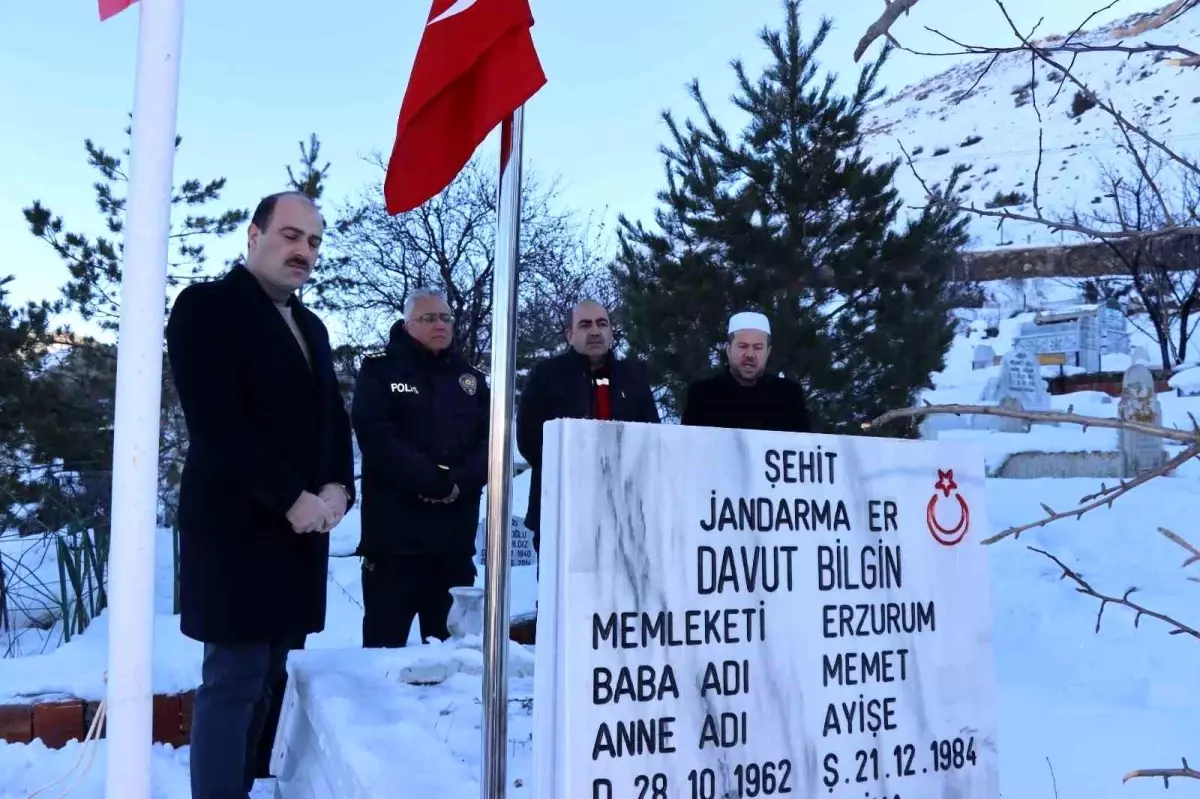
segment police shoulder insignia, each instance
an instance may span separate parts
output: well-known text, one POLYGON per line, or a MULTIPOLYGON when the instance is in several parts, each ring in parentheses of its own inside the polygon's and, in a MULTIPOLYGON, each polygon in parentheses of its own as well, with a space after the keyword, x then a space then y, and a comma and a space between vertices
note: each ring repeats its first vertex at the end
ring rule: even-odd
POLYGON ((474 373, 463 373, 459 379, 459 384, 463 391, 469 395, 474 396, 478 388, 478 379, 474 373))

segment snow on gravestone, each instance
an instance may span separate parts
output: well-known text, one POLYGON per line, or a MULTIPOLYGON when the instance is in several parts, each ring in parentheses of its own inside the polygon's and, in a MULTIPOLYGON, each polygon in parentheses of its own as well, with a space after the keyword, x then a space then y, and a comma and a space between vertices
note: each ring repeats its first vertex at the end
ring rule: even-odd
POLYGON ((977 345, 973 350, 972 366, 973 370, 977 370, 992 367, 994 364, 995 354, 993 348, 987 345, 977 345))
POLYGON ((988 529, 982 453, 970 445, 558 419, 545 427, 541 570, 535 676, 535 796, 539 799, 708 799, 757 796, 997 798, 998 794, 995 694, 987 563, 980 541, 988 529))
MULTIPOLYGON (((1161 426, 1162 416, 1161 405, 1156 396, 1153 374, 1144 364, 1135 364, 1128 369, 1124 375, 1121 399, 1118 406, 1118 414, 1120 419, 1161 426)), ((1131 477, 1159 467, 1165 458, 1164 440, 1154 435, 1127 430, 1120 430, 1120 445, 1126 464, 1125 477, 1131 477)))
MULTIPOLYGON (((1023 348, 1014 348, 1005 355, 997 390, 999 406, 1006 409, 1027 410, 1044 410, 1049 408, 1049 396, 1042 377, 1040 365, 1033 354, 1023 348)), ((1026 421, 1002 417, 997 423, 997 428, 1003 432, 1028 433, 1031 426, 1026 421)))

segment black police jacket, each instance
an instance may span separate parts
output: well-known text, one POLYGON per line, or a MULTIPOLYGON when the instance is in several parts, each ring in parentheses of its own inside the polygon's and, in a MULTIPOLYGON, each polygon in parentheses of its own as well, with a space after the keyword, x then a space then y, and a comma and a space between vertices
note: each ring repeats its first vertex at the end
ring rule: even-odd
MULTIPOLYGON (((543 427, 546 422, 559 418, 588 419, 595 417, 590 363, 587 357, 571 350, 542 362, 533 368, 521 397, 516 421, 518 450, 531 466, 531 483, 525 524, 534 534, 535 549, 540 549, 540 515, 543 427)), ((610 408, 613 421, 659 423, 660 419, 645 369, 637 362, 614 358, 610 362, 610 408)))
POLYGON ((387 348, 364 359, 356 381, 351 416, 362 457, 361 539, 358 551, 363 554, 474 554, 481 495, 487 480, 490 398, 485 378, 451 348, 436 355, 415 340, 397 323, 392 329, 387 348), (447 497, 457 484, 459 497, 447 505, 423 501, 447 497))
POLYGON ((278 640, 321 631, 325 627, 329 536, 321 533, 295 534, 285 515, 304 490, 317 494, 326 483, 340 483, 354 496, 351 427, 335 375, 328 332, 319 318, 293 297, 288 301, 311 355, 311 367, 277 307, 246 267, 236 266, 224 277, 186 287, 174 301, 166 331, 170 368, 188 429, 188 448, 181 478, 179 506, 179 581, 182 633, 202 642, 229 644, 278 640))

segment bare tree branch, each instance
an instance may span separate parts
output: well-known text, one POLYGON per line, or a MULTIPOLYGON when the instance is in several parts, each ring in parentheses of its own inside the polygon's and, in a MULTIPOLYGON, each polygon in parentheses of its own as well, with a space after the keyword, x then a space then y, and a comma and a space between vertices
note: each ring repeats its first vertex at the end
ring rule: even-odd
POLYGON ((1175 0, 1154 17, 1142 20, 1129 27, 1116 29, 1111 34, 1111 38, 1118 39, 1133 37, 1161 27, 1196 5, 1196 0, 1175 0))
POLYGON ((1200 771, 1190 768, 1186 759, 1182 759, 1182 768, 1168 769, 1141 769, 1130 772, 1123 777, 1122 782, 1126 783, 1135 778, 1159 777, 1163 779, 1164 787, 1169 787, 1169 779, 1174 778, 1200 779, 1200 771))
POLYGON ((1037 521, 1006 529, 982 541, 986 545, 994 544, 1008 537, 1018 538, 1020 534, 1034 528, 1042 527, 1059 520, 1072 517, 1079 519, 1086 513, 1105 506, 1110 507, 1118 497, 1151 480, 1169 473, 1190 459, 1200 456, 1200 444, 1195 444, 1157 467, 1127 481, 1123 481, 1111 488, 1103 488, 1099 493, 1090 496, 1100 498, 1065 512, 1057 512, 1043 504, 1047 516, 1037 521))
POLYGON ((1136 587, 1129 588, 1121 598, 1099 593, 1079 574, 1064 564, 1060 559, 1046 551, 1033 547, 1027 547, 1032 551, 1043 555, 1056 563, 1063 571, 1062 579, 1068 579, 1075 583, 1079 592, 1100 600, 1101 605, 1096 618, 1095 632, 1099 633, 1103 611, 1108 604, 1120 605, 1135 611, 1134 627, 1137 627, 1142 616, 1148 616, 1159 620, 1171 627, 1170 635, 1187 635, 1200 640, 1200 631, 1167 615, 1145 607, 1128 598, 1137 591, 1136 587))
MULTIPOLYGON (((1181 568, 1185 568, 1192 564, 1200 561, 1200 550, 1177 534, 1163 527, 1159 527, 1158 531, 1170 540, 1189 552, 1192 555, 1181 564, 1181 568)), ((1188 577, 1190 581, 1200 582, 1200 578, 1192 577, 1188 577)))
POLYGON ((900 419, 922 417, 929 415, 979 415, 1004 417, 1042 423, 1062 423, 1080 425, 1085 430, 1090 427, 1126 430, 1138 432, 1188 444, 1200 444, 1200 434, 1194 431, 1187 431, 1114 418, 1095 417, 1060 411, 1029 411, 1003 408, 995 406, 956 404, 943 404, 892 410, 868 422, 862 423, 862 430, 869 430, 900 419))
POLYGON ((898 44, 890 33, 890 28, 901 15, 907 13, 919 0, 885 0, 887 6, 884 12, 875 22, 870 25, 859 42, 854 52, 854 59, 856 63, 875 40, 882 36, 887 38, 894 44, 898 44))
POLYGON ((1087 512, 1106 506, 1110 507, 1118 497, 1155 478, 1171 472, 1194 457, 1200 457, 1200 433, 1184 431, 1120 419, 1083 416, 1068 412, 1017 410, 990 406, 954 405, 927 405, 923 407, 892 410, 869 422, 863 423, 862 428, 868 430, 898 419, 940 414, 974 414, 1026 420, 1033 422, 1078 424, 1085 430, 1089 427, 1129 430, 1189 444, 1187 448, 1158 467, 1112 487, 1102 485, 1100 492, 1081 498, 1079 506, 1064 512, 1058 512, 1043 504, 1046 516, 1036 521, 1006 529, 982 541, 986 545, 991 545, 1011 536, 1017 538, 1021 533, 1070 517, 1080 518, 1087 512))

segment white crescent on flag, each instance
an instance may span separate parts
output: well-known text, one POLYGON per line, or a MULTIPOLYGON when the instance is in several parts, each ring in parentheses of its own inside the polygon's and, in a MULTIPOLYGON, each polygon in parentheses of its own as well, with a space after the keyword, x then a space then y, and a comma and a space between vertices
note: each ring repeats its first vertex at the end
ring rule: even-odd
POLYGON ((456 0, 453 4, 442 13, 427 23, 427 27, 442 21, 463 12, 476 4, 477 0, 456 0))

